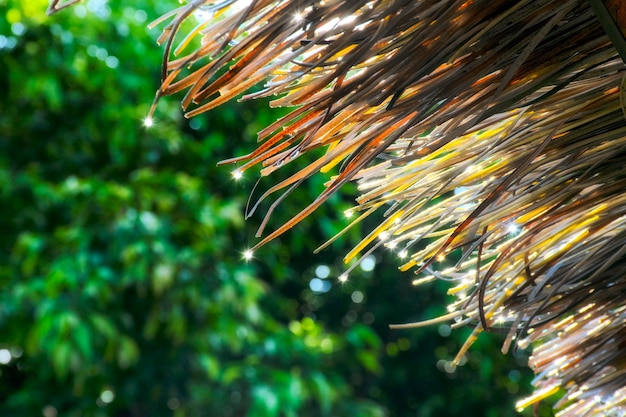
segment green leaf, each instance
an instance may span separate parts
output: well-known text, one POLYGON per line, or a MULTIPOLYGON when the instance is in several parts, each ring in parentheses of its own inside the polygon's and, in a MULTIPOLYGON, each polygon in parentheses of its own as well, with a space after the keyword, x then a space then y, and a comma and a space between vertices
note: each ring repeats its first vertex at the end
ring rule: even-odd
POLYGON ((273 417, 278 416, 279 410, 279 403, 278 396, 273 392, 272 388, 266 385, 258 385, 253 388, 252 393, 252 406, 247 416, 254 417, 273 417))
POLYGON ((367 370, 375 374, 379 374, 382 372, 382 368, 379 362, 378 357, 375 353, 370 351, 361 350, 357 352, 357 357, 361 365, 367 370))
POLYGON ((116 337, 117 331, 115 327, 111 321, 105 316, 100 314, 92 314, 89 318, 95 330, 104 335, 108 339, 113 339, 116 337))
POLYGON ((82 356, 88 359, 92 357, 92 350, 91 341, 90 330, 88 326, 81 322, 77 324, 77 325, 73 331, 72 335, 76 345, 77 345, 78 349, 82 356))
POLYGON ((71 357, 74 354, 72 346, 66 342, 59 341, 52 349, 52 363, 55 371, 59 376, 63 378, 68 374, 71 357))
POLYGON ((374 349, 378 349, 381 347, 382 343, 379 337, 370 327, 364 325, 358 324, 354 324, 349 331, 346 336, 347 340, 356 347, 370 347, 374 349))
POLYGON ((126 336, 120 336, 118 342, 117 357, 117 361, 119 365, 122 369, 126 369, 136 362, 139 356, 139 348, 134 340, 126 336))
POLYGON ((333 390, 331 386, 328 382, 325 376, 319 371, 316 371, 311 374, 310 380, 312 384, 312 391, 315 395, 320 404, 321 410, 323 414, 328 414, 331 409, 333 397, 333 390))
POLYGON ((215 380, 218 378, 220 371, 220 367, 219 362, 216 357, 207 354, 203 354, 199 356, 199 363, 202 368, 206 373, 210 380, 215 380))

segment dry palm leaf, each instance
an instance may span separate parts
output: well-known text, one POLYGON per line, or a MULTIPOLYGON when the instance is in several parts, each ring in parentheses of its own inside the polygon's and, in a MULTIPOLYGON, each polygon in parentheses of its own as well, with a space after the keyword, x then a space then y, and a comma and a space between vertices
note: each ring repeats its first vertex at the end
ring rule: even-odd
MULTIPOLYGON (((310 150, 326 150, 296 174, 270 188, 259 200, 275 197, 267 216, 291 190, 313 175, 331 175, 324 191, 302 212, 260 240, 260 246, 293 227, 348 181, 358 181, 361 194, 354 209, 359 221, 375 212, 384 213, 384 221, 345 257, 347 262, 382 245, 397 250, 404 263, 400 269, 431 273, 419 282, 440 278, 455 282, 450 292, 458 297, 446 316, 433 321, 456 320, 456 326, 472 324, 476 330, 459 353, 460 358, 480 332, 503 328, 508 334, 504 347, 535 345, 530 363, 536 373, 536 394, 518 404, 522 408, 563 388, 566 392, 557 406, 562 416, 626 414, 626 340, 623 296, 626 292, 626 168, 626 125, 621 97, 624 63, 587 0, 514 1, 396 0, 321 0, 315 1, 225 0, 221 1, 191 1, 160 19, 166 51, 163 64, 163 82, 156 97, 184 91, 183 106, 191 117, 235 98, 276 97, 271 105, 291 107, 291 112, 259 133, 259 147, 250 154, 224 162, 238 163, 237 174, 260 164, 265 176, 310 150), (460 252, 460 259, 454 268, 436 270, 437 262, 453 252, 460 252), (196 27, 179 36, 181 26, 195 20, 196 27), (261 82, 267 82, 261 91, 250 92, 261 82)), ((257 235, 264 235, 265 220, 257 235)))
POLYGON ((47 10, 47 14, 52 14, 70 6, 79 2, 81 0, 51 0, 49 4, 49 6, 47 10))

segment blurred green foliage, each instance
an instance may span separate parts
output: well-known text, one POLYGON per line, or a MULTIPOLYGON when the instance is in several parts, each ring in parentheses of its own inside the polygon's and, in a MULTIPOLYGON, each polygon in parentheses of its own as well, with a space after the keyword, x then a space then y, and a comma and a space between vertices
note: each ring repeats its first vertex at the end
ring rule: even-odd
MULTIPOLYGON (((133 2, 92 0, 49 18, 43 14, 48 0, 0 0, 0 88, 0 416, 225 416, 514 416, 514 400, 529 392, 529 374, 522 367, 524 355, 501 357, 498 340, 481 338, 468 355, 466 365, 451 373, 447 366, 468 333, 450 330, 447 325, 411 331, 390 331, 386 324, 433 317, 445 311, 445 285, 413 289, 410 275, 399 274, 391 254, 377 253, 375 270, 358 269, 344 286, 334 279, 344 268, 339 258, 360 233, 356 229, 334 248, 314 257, 312 249, 346 225, 338 214, 350 206, 350 197, 336 197, 295 231, 256 253, 254 262, 244 262, 241 253, 252 244, 259 215, 244 223, 243 216, 247 197, 255 180, 248 178, 236 183, 226 168, 216 168, 217 161, 252 150, 256 132, 277 116, 263 102, 232 104, 192 120, 184 120, 175 99, 161 101, 155 126, 146 130, 141 124, 158 86, 161 49, 155 45, 156 31, 147 31, 146 24, 173 6, 173 1, 137 0, 133 2)), ((302 207, 323 187, 324 178, 314 178, 284 202, 276 223, 302 207)))

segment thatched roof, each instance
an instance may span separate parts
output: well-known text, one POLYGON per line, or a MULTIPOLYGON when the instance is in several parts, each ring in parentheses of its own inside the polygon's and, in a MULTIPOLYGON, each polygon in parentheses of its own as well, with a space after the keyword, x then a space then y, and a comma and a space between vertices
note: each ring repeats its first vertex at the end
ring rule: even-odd
MULTIPOLYGON (((401 269, 429 274, 418 282, 441 278, 454 281, 450 292, 459 297, 442 320, 455 320, 455 326, 471 324, 476 330, 458 355, 462 355, 481 331, 507 331, 506 352, 511 344, 535 346, 530 363, 536 373, 537 395, 520 403, 520 408, 564 388, 560 416, 624 414, 626 371, 625 331, 626 254, 626 125, 622 96, 625 65, 607 34, 606 17, 598 19, 598 1, 566 0, 538 1, 373 0, 273 1, 190 1, 158 21, 166 47, 160 96, 185 91, 183 106, 190 118, 244 94, 244 99, 275 95, 273 105, 291 107, 291 112, 259 133, 260 146, 249 154, 224 162, 235 164, 236 173, 260 168, 261 175, 268 175, 312 150, 321 149, 304 169, 266 191, 259 200, 275 199, 267 217, 291 189, 314 175, 328 175, 327 188, 299 214, 274 231, 259 228, 260 246, 295 226, 350 180, 358 182, 361 195, 352 211, 356 222, 377 211, 385 218, 345 259, 349 261, 382 246, 395 250, 401 259, 401 269), (455 267, 441 270, 438 260, 452 256, 459 260, 455 267), (181 33, 181 26, 196 19, 195 28, 181 33), (263 90, 252 88, 265 81, 263 90)), ((608 2, 613 15, 621 16, 621 2, 608 2)))

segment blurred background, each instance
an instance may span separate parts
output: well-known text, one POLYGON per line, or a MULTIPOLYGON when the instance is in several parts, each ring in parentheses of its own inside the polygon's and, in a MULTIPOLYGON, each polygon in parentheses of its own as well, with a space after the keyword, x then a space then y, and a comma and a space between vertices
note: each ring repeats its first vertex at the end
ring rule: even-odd
MULTIPOLYGON (((252 169, 236 182, 229 166, 215 167, 218 161, 252 151, 258 131, 282 114, 261 102, 232 103, 189 121, 182 116, 177 96, 160 102, 152 128, 141 125, 159 85, 161 48, 154 42, 160 31, 146 29, 148 23, 178 4, 174 0, 88 1, 48 18, 44 14, 48 0, 0 0, 0 369, 0 416, 103 416, 122 417, 199 416, 399 416, 515 416, 514 402, 532 391, 524 351, 502 356, 499 335, 483 335, 464 358, 464 365, 454 369, 449 364, 471 329, 452 330, 445 324, 416 330, 390 331, 387 324, 428 319, 445 312, 447 286, 444 282, 413 288, 414 274, 398 272, 397 254, 381 250, 363 262, 343 285, 336 279, 345 269, 341 259, 362 232, 356 227, 328 249, 314 256, 313 250, 348 224, 342 213, 351 206, 357 191, 349 187, 291 232, 244 259, 243 252, 255 243, 254 234, 268 205, 244 222, 245 205, 257 179, 252 169)), ((284 201, 269 224, 276 226, 305 206, 322 189, 325 178, 319 176, 304 184, 284 201)), ((307 162, 301 160, 258 185, 262 190, 307 162)), ((551 415, 542 405, 525 415, 551 415)))

